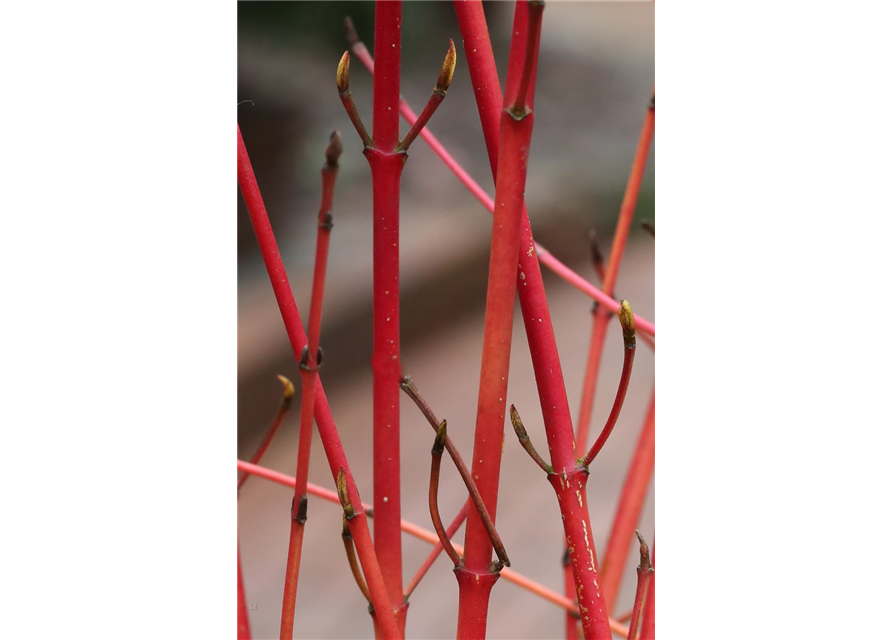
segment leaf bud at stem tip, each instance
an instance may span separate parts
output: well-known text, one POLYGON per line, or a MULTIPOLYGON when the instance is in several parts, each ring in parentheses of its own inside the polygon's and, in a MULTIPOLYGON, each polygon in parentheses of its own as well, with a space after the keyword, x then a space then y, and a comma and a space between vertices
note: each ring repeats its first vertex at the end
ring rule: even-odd
POLYGON ((635 335, 635 322, 634 315, 627 300, 622 300, 618 313, 623 329, 623 337, 627 348, 634 348, 636 343, 635 335))
POLYGON ((284 387, 282 399, 282 405, 288 407, 291 403, 295 392, 295 388, 292 382, 284 376, 277 374, 277 377, 284 387))
POLYGON ((454 43, 450 38, 450 46, 443 63, 442 69, 438 78, 434 92, 445 95, 450 85, 456 66, 456 51, 454 43))
POLYGON ((326 149, 326 160, 327 164, 330 168, 334 168, 338 166, 338 161, 342 152, 343 148, 341 135, 339 131, 335 130, 331 134, 329 142, 326 149))
POLYGON ((649 572, 653 571, 653 566, 650 558, 650 554, 648 546, 644 539, 638 530, 635 531, 636 535, 640 543, 640 560, 639 571, 644 571, 649 572))
POLYGON ((339 93, 342 94, 349 92, 349 68, 350 56, 348 51, 345 51, 338 65, 336 76, 336 82, 339 93))
POLYGON ((513 404, 510 407, 510 416, 512 425, 519 440, 524 440, 529 438, 520 416, 513 404))

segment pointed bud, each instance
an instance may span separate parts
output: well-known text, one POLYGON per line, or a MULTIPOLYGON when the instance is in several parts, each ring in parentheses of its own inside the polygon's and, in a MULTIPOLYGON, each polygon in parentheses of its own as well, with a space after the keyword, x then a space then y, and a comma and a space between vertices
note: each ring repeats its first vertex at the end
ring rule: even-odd
POLYGON ((520 416, 513 404, 510 407, 510 417, 515 432, 519 440, 522 441, 529 438, 520 416))
POLYGON ((338 160, 342 152, 342 141, 340 132, 336 130, 331 133, 329 144, 326 149, 326 160, 329 167, 334 168, 338 166, 338 160))
POLYGON ((623 329, 623 336, 625 344, 627 348, 634 348, 636 343, 635 332, 635 322, 634 315, 628 302, 624 299, 618 312, 623 329))
POLYGON ((432 453, 437 454, 441 454, 444 450, 446 438, 447 422, 446 420, 442 420, 437 429, 435 441, 432 449, 432 453))
POLYGON ((653 571, 653 566, 651 562, 649 550, 648 546, 638 530, 635 531, 636 535, 640 543, 640 564, 638 568, 639 571, 644 571, 649 572, 653 571))
POLYGON ((456 52, 453 40, 450 38, 450 46, 443 63, 442 69, 438 78, 434 92, 445 95, 450 85, 454 72, 456 64, 456 52))
POLYGON ((284 387, 283 394, 281 402, 284 407, 289 407, 292 401, 295 391, 293 383, 287 378, 281 375, 277 375, 277 377, 284 387))
POLYGON ((355 514, 348 492, 347 486, 345 469, 341 467, 336 478, 336 487, 338 495, 344 511, 344 516, 348 519, 352 518, 355 514))
POLYGON ((349 91, 349 86, 348 77, 350 57, 348 51, 345 51, 338 65, 336 76, 336 82, 339 93, 344 94, 349 91))

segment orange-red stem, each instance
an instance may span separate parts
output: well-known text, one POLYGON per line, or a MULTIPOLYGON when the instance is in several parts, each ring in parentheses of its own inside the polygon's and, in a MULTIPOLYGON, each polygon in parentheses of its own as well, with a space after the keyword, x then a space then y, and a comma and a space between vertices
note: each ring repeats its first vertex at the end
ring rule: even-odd
POLYGON ((648 412, 644 421, 637 444, 624 481, 614 519, 603 558, 602 569, 602 585, 610 607, 614 605, 622 583, 626 560, 642 510, 653 470, 655 457, 655 395, 653 390, 648 412))
MULTIPOLYGON (((639 640, 655 640, 655 585, 656 575, 652 575, 650 582, 645 604, 641 629, 639 640)), ((653 539, 652 550, 652 564, 654 564, 655 546, 655 542, 653 539)))

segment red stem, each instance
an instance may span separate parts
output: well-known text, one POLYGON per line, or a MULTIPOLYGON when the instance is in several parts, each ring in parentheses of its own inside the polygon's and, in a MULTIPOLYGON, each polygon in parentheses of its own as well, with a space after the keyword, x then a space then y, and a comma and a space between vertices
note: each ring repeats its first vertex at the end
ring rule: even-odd
POLYGON ((238 620, 237 635, 238 640, 251 640, 251 636, 243 583, 240 555, 237 551, 238 575, 238 612, 237 616, 238 620))
MULTIPOLYGON (((238 134, 238 182, 245 201, 290 343, 295 359, 300 362, 303 348, 307 345, 307 340, 281 257, 245 146, 239 129, 238 134)), ((360 499, 322 384, 316 386, 315 408, 314 412, 318 430, 334 481, 342 467, 346 470, 347 487, 351 500, 359 504, 360 499)), ((362 553, 358 544, 357 549, 375 609, 380 612, 389 610, 387 593, 378 560, 374 554, 362 553)), ((371 536, 366 517, 362 513, 349 522, 354 540, 365 548, 371 547, 371 536)), ((378 616, 386 638, 401 638, 394 616, 378 616)))
MULTIPOLYGON (((498 167, 496 178, 496 208, 493 221, 481 367, 472 473, 490 516, 495 521, 502 447, 504 438, 505 414, 517 273, 517 254, 520 238, 529 149, 533 127, 532 98, 536 63, 543 6, 519 1, 516 5, 507 84, 509 88, 500 121, 499 153, 504 160, 498 167), (522 105, 523 113, 508 110, 522 105), (528 86, 523 95, 515 95, 528 86)), ((477 512, 471 512, 467 520, 464 566, 456 572, 460 585, 457 639, 478 639, 486 637, 487 611, 490 591, 499 574, 490 567, 493 547, 477 512)))
POLYGON ((645 499, 653 470, 655 457, 655 397, 653 389, 647 416, 642 426, 638 442, 625 478, 603 559, 602 570, 602 585, 609 608, 612 612, 622 581, 624 568, 645 499))
POLYGON ((399 237, 400 178, 406 158, 405 152, 395 152, 399 139, 399 118, 402 2, 398 0, 376 0, 374 52, 379 62, 379 73, 374 77, 373 118, 373 148, 364 151, 371 167, 373 184, 373 347, 372 352, 373 386, 373 502, 375 513, 375 551, 380 563, 389 599, 394 609, 405 608, 402 583, 402 543, 400 525, 401 503, 400 480, 400 380, 399 237))
POLYGON ((337 159, 341 149, 340 136, 336 131, 332 136, 327 154, 327 161, 322 170, 322 192, 320 209, 317 220, 317 239, 308 328, 308 343, 300 363, 302 386, 300 427, 296 471, 296 482, 291 512, 289 542, 285 578, 280 633, 280 640, 289 640, 293 638, 295 606, 307 509, 306 487, 308 479, 316 389, 318 380, 318 368, 321 363, 318 359, 323 299, 331 230, 334 187, 338 170, 337 159))
MULTIPOLYGON (((586 639, 610 640, 611 634, 607 612, 598 582, 598 570, 585 491, 586 471, 577 469, 573 429, 561 367, 529 219, 523 211, 518 292, 540 398, 553 467, 557 473, 549 476, 557 495, 563 518, 566 539, 575 552, 570 555, 581 608, 584 635, 586 639)), ((501 100, 499 84, 481 0, 456 0, 454 4, 462 35, 491 165, 494 173, 499 165, 499 151, 495 142, 500 132, 498 114, 501 100)), ((616 310, 620 305, 594 288, 584 279, 563 267, 587 287, 595 290, 606 305, 616 310)), ((637 326, 642 330, 654 329, 650 323, 643 322, 637 326)))

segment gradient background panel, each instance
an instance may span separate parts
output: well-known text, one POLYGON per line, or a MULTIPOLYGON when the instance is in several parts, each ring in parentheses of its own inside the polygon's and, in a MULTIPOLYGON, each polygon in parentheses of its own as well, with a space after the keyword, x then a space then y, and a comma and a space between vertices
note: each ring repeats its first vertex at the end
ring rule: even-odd
MULTIPOLYGON (((655 320, 660 324, 889 324, 893 319, 893 240, 893 110, 893 4, 864 2, 655 2, 656 190, 655 320)), ((655 414, 655 638, 893 638, 893 345, 889 339, 662 339, 657 344, 655 414)))

